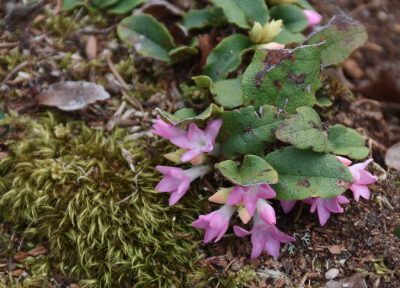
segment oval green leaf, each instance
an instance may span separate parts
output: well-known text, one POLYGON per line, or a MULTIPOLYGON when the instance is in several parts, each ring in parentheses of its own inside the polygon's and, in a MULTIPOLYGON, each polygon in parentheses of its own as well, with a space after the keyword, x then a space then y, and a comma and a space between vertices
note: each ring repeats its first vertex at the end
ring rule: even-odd
POLYGON ((234 159, 240 156, 250 154, 258 154, 267 148, 267 143, 271 143, 275 141, 275 132, 279 126, 288 115, 284 112, 279 113, 279 109, 272 106, 266 105, 261 108, 260 117, 256 112, 255 108, 251 106, 232 111, 221 112, 216 118, 224 120, 217 137, 217 142, 221 143, 221 150, 223 155, 228 159, 234 159))
POLYGON ((368 35, 364 26, 359 21, 340 15, 334 16, 330 22, 319 31, 312 34, 302 43, 305 44, 317 44, 325 40, 326 44, 323 49, 321 57, 323 62, 323 66, 326 66, 339 63, 345 60, 350 55, 352 51, 364 45, 367 41, 368 35))
POLYGON ((82 0, 63 0, 62 3, 61 7, 61 11, 69 11, 83 6, 88 5, 82 0))
POLYGON ((333 153, 339 155, 347 156, 353 159, 361 160, 367 157, 369 153, 369 148, 365 147, 365 141, 361 135, 355 130, 344 126, 345 125, 338 124, 329 128, 328 133, 328 137, 331 142, 334 146, 333 153))
POLYGON ((246 70, 243 76, 243 94, 245 106, 253 106, 257 109, 263 105, 274 105, 286 111, 290 114, 295 114, 298 107, 305 106, 314 106, 315 99, 314 94, 321 86, 322 72, 320 60, 323 44, 307 46, 297 48, 293 50, 281 49, 257 49, 252 62, 246 70))
POLYGON ((89 0, 89 5, 95 8, 100 9, 104 9, 109 7, 117 3, 120 0, 91 0, 90 2, 89 0))
POLYGON ((242 88, 242 76, 239 77, 234 79, 232 79, 219 81, 213 84, 210 88, 211 93, 215 101, 226 108, 231 109, 238 107, 243 105, 242 88))
POLYGON ((276 134, 277 139, 290 144, 299 149, 311 149, 316 152, 327 153, 333 151, 334 147, 332 143, 328 139, 323 132, 320 118, 317 112, 312 108, 306 106, 297 108, 297 114, 286 118, 278 128, 276 134))
POLYGON ((173 38, 164 26, 156 20, 153 16, 144 14, 126 17, 120 22, 117 28, 117 32, 120 39, 129 47, 135 48, 135 50, 139 53, 152 58, 164 61, 168 61, 170 60, 168 55, 170 50, 177 48, 173 41, 173 38))
POLYGON ((246 29, 251 29, 252 23, 256 21, 263 25, 269 20, 269 12, 264 0, 212 0, 215 6, 218 6, 223 8, 225 16, 226 16, 229 23, 235 23, 238 27, 246 29))
POLYGON ((225 18, 223 12, 223 10, 219 7, 211 7, 213 8, 208 8, 200 10, 191 10, 183 17, 182 24, 185 27, 189 30, 196 29, 201 29, 206 27, 210 27, 219 26, 220 23, 224 22, 225 18))
POLYGON ((214 82, 225 79, 228 74, 229 73, 237 69, 241 62, 241 53, 252 45, 248 37, 240 34, 234 34, 222 40, 217 46, 210 54, 207 59, 206 64, 203 71, 203 74, 211 78, 214 82))
POLYGON ((300 43, 305 40, 305 36, 303 34, 299 33, 293 33, 288 30, 283 26, 282 25, 282 29, 280 33, 273 41, 274 42, 284 45, 292 44, 296 44, 300 43))
POLYGON ((221 162, 215 165, 215 166, 221 173, 224 177, 231 182, 236 185, 245 186, 278 183, 278 175, 276 171, 263 159, 257 156, 253 155, 246 155, 241 166, 239 168, 236 164, 236 162, 229 160, 221 162))
POLYGON ((121 15, 129 13, 135 8, 144 3, 148 1, 149 0, 120 0, 118 3, 109 9, 108 8, 107 13, 117 15, 121 15))
POLYGON ((308 20, 302 9, 300 7, 293 5, 283 4, 285 5, 278 5, 271 8, 270 11, 271 18, 276 20, 281 19, 287 30, 293 33, 295 32, 299 32, 307 28, 308 24, 308 20))
POLYGON ((334 155, 328 154, 317 153, 310 150, 300 150, 293 147, 287 147, 282 150, 275 151, 269 154, 264 158, 277 172, 279 176, 279 180, 277 184, 272 184, 270 188, 274 189, 277 195, 276 199, 288 201, 306 199, 310 197, 333 198, 345 192, 352 184, 353 180, 352 175, 348 167, 335 157, 334 155))

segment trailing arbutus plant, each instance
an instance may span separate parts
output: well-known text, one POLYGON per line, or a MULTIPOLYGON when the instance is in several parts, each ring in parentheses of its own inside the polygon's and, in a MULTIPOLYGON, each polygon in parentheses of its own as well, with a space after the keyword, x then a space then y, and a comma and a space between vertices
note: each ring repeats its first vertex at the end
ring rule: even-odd
MULTIPOLYGON (((292 33, 303 30, 290 21, 287 12, 290 6, 302 11, 300 7, 285 4, 272 6, 269 14, 263 1, 254 1, 263 7, 253 18, 253 26, 245 25, 249 14, 243 13, 244 19, 234 19, 234 9, 245 9, 238 0, 236 6, 226 6, 224 1, 214 0, 214 4, 222 8, 229 22, 236 23, 240 28, 250 29, 248 37, 241 35, 233 35, 223 40, 209 56, 203 75, 192 78, 200 88, 208 88, 215 101, 206 110, 198 115, 190 109, 184 108, 172 114, 158 109, 159 116, 153 132, 177 145, 176 152, 164 156, 183 168, 158 166, 157 170, 166 175, 155 189, 161 192, 171 192, 169 205, 173 205, 181 199, 189 188, 192 181, 209 173, 222 175, 225 180, 209 201, 223 205, 220 209, 207 215, 202 215, 191 225, 205 231, 204 243, 219 241, 229 227, 229 220, 237 213, 244 224, 252 220, 252 231, 247 231, 235 225, 234 232, 239 238, 250 234, 253 247, 251 258, 257 258, 264 249, 273 257, 278 257, 280 243, 288 243, 296 240, 276 229, 275 206, 270 199, 279 200, 285 213, 289 212, 299 200, 311 206, 310 212, 317 211, 322 227, 333 213, 343 213, 343 205, 350 201, 342 195, 349 188, 354 194, 356 202, 361 197, 369 199, 368 185, 379 180, 366 170, 372 159, 350 166, 351 162, 365 159, 370 154, 362 136, 352 129, 342 125, 324 126, 317 111, 313 108, 316 104, 315 92, 321 88, 323 67, 343 62, 354 49, 365 44, 367 37, 365 29, 359 22, 343 16, 335 16, 327 26, 312 34, 295 49, 287 49, 272 43, 280 33, 279 29, 287 29, 292 33), (230 54, 223 49, 235 50, 240 44, 243 50, 253 45, 255 53, 252 61, 242 76, 235 79, 223 80, 231 68, 220 74, 216 74, 209 69, 218 69, 222 65, 217 56, 221 53, 230 54), (270 20, 270 15, 281 15, 281 20, 270 20), (235 46, 229 41, 235 36, 235 46), (235 92, 231 94, 231 86, 235 86, 235 92)), ((322 19, 313 11, 302 14, 308 21, 303 28, 315 24, 322 19)))

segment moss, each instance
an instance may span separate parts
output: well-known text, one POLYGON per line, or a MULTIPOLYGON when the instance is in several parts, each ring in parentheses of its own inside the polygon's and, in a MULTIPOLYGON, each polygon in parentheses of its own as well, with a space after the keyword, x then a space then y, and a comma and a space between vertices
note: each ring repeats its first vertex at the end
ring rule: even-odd
MULTIPOLYGON (((6 67, 7 71, 11 71, 12 70, 18 65, 23 62, 27 60, 27 57, 19 54, 18 49, 12 49, 9 55, 0 55, 0 64, 5 65, 3 64, 7 65, 6 67)), ((35 57, 31 57, 33 58, 32 61, 34 64, 35 57)), ((22 70, 23 71, 29 71, 27 67, 26 69, 22 70)))
POLYGON ((134 59, 134 55, 130 55, 128 59, 126 60, 122 60, 115 65, 115 67, 118 72, 125 80, 129 80, 129 76, 130 77, 137 73, 137 71, 134 65, 135 65, 134 59))
POLYGON ((22 231, 26 241, 32 240, 44 242, 51 252, 52 261, 45 258, 29 265, 34 273, 49 273, 52 264, 59 273, 79 279, 90 287, 120 287, 125 284, 131 287, 178 287, 187 281, 186 271, 191 271, 197 259, 196 244, 201 237, 199 230, 190 226, 200 213, 208 198, 199 198, 195 190, 190 190, 178 205, 168 207, 168 194, 155 192, 154 188, 162 176, 153 168, 157 165, 164 165, 163 153, 174 150, 173 145, 160 142, 156 148, 150 148, 147 141, 131 141, 125 129, 116 129, 112 135, 107 135, 104 131, 87 128, 84 123, 71 121, 67 124, 50 113, 37 120, 9 115, 0 125, 9 125, 15 130, 24 129, 24 137, 9 147, 11 155, 0 162, 0 207, 6 220, 18 221, 18 229, 22 231), (122 155, 123 147, 133 155, 137 172, 132 172, 122 155))

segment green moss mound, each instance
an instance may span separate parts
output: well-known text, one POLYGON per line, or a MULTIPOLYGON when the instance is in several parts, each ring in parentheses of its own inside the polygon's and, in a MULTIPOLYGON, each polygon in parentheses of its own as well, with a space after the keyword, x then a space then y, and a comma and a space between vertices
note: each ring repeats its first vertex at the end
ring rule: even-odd
POLYGON ((23 128, 23 137, 10 146, 10 156, 0 161, 0 211, 4 220, 17 222, 17 229, 23 232, 25 239, 34 239, 44 242, 49 249, 53 264, 58 272, 71 278, 79 279, 89 287, 180 287, 188 282, 187 272, 192 270, 197 258, 196 243, 202 236, 198 230, 191 227, 191 223, 201 214, 206 198, 199 199, 197 192, 192 190, 175 206, 168 207, 169 194, 159 193, 154 190, 162 175, 155 170, 155 165, 165 165, 162 155, 175 149, 161 141, 155 149, 146 141, 131 141, 125 129, 117 129, 109 136, 102 130, 90 129, 81 122, 65 122, 50 113, 36 120, 11 116, 1 122, 11 125, 14 130, 23 128), (129 151, 133 156, 136 172, 132 171, 122 155, 122 149, 129 151))

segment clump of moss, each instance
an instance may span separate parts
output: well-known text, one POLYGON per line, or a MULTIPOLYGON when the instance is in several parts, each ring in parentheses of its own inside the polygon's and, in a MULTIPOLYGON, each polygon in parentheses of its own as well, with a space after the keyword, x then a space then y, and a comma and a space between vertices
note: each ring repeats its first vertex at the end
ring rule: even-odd
MULTIPOLYGON (((72 278, 79 279, 90 287, 177 287, 188 281, 185 273, 192 270, 198 256, 195 247, 202 233, 190 226, 202 211, 206 198, 199 198, 194 188, 174 207, 168 207, 168 195, 153 190, 162 177, 155 169, 155 165, 165 165, 163 154, 175 149, 161 141, 153 150, 147 141, 131 141, 125 129, 118 129, 110 136, 103 131, 89 128, 82 122, 64 122, 50 113, 37 120, 8 116, 0 125, 8 124, 16 131, 24 129, 23 138, 9 147, 10 156, 0 161, 0 210, 5 211, 3 217, 10 221, 18 222, 18 228, 26 239, 35 239, 44 243, 48 248, 57 272, 72 278), (136 172, 132 171, 122 155, 122 149, 129 151, 135 160, 136 172)), ((50 266, 48 259, 44 258, 39 262, 29 264, 36 273, 48 273, 50 266)))
POLYGON ((118 72, 125 80, 129 80, 129 76, 130 77, 137 73, 137 71, 135 67, 134 55, 130 55, 128 59, 126 60, 122 60, 115 65, 115 67, 118 72))

